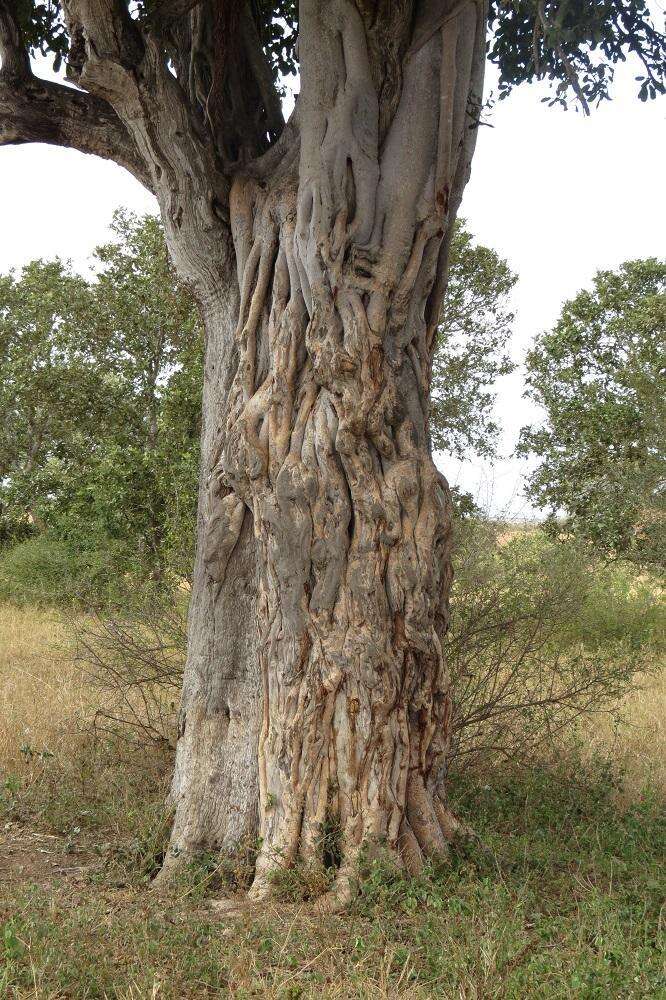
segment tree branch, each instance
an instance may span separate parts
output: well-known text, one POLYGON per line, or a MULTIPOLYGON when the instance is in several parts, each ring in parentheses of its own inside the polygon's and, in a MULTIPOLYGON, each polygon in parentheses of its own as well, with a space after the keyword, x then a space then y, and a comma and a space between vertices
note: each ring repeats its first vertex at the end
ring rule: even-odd
POLYGON ((70 39, 68 68, 85 91, 113 108, 142 159, 159 203, 170 252, 183 279, 202 297, 228 271, 230 258, 227 236, 229 183, 214 146, 194 112, 184 87, 171 71, 164 45, 156 33, 141 30, 141 26, 130 17, 126 0, 61 0, 70 39))
POLYGON ((1 63, 0 76, 8 79, 19 80, 28 78, 31 74, 28 52, 22 43, 21 34, 12 9, 8 3, 0 0, 0 59, 1 63))
POLYGON ((149 17, 153 20, 174 20, 184 16, 190 12, 194 7, 198 6, 201 0, 153 0, 148 6, 149 17))
MULTIPOLYGON (((68 77, 84 88, 115 105, 116 99, 126 94, 132 71, 137 68, 145 53, 145 40, 138 26, 131 18, 125 0, 93 0, 89 3, 82 0, 63 0, 63 11, 71 41, 67 63, 68 77)), ((130 85, 129 90, 135 89, 130 85)))
POLYGON ((256 25, 247 4, 245 4, 241 13, 240 24, 241 33, 249 65, 258 87, 266 112, 266 119, 269 130, 276 136, 280 134, 284 126, 284 120, 279 96, 276 90, 270 66, 262 47, 256 25))
POLYGON ((129 134, 112 108, 103 100, 69 87, 32 76, 18 84, 5 79, 3 71, 0 75, 0 145, 40 142, 71 148, 114 161, 127 169, 148 189, 152 189, 149 176, 129 134))
POLYGON ((125 167, 145 185, 150 186, 148 175, 131 137, 110 105, 98 98, 58 83, 39 79, 31 71, 28 49, 24 42, 12 3, 7 0, 0 1, 0 145, 40 142, 72 148, 113 160, 125 167))

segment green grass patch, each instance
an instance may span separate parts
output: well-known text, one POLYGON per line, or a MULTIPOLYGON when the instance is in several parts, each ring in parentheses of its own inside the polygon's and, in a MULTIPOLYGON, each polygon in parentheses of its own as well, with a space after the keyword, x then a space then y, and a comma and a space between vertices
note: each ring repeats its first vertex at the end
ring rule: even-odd
POLYGON ((111 861, 82 884, 45 887, 27 882, 4 888, 0 914, 4 955, 0 981, 7 996, 99 998, 232 996, 237 997, 358 997, 609 998, 658 997, 666 991, 663 963, 663 847, 666 837, 662 802, 647 787, 628 808, 617 808, 617 777, 603 760, 586 767, 574 760, 560 766, 455 782, 456 805, 475 826, 488 850, 457 856, 451 865, 429 868, 418 878, 410 880, 378 860, 368 862, 360 895, 347 915, 320 917, 309 906, 281 904, 249 909, 233 919, 212 914, 205 898, 212 862, 192 874, 192 881, 167 902, 153 897, 145 884, 145 851, 123 857, 128 881, 113 885, 111 861))

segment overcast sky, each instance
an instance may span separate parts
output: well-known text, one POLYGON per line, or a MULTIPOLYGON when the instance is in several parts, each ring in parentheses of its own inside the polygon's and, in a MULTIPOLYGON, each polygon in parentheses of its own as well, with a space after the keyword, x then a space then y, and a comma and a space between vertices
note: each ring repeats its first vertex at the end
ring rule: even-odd
MULTIPOLYGON (((598 268, 614 268, 628 258, 666 254, 666 97, 643 105, 635 98, 634 67, 622 67, 617 76, 614 101, 594 111, 591 118, 545 106, 540 99, 546 91, 536 86, 524 86, 496 106, 489 119, 492 127, 482 127, 472 172, 461 210, 476 237, 505 256, 520 279, 512 302, 517 316, 511 351, 519 363, 534 334, 554 323, 562 302, 588 283, 598 268)), ((122 205, 139 212, 156 210, 156 202, 131 176, 115 165, 73 151, 34 145, 0 149, 0 271, 16 268, 32 258, 60 255, 82 271, 92 248, 109 238, 108 225, 114 209, 122 205)), ((510 459, 520 426, 536 415, 522 396, 522 376, 519 372, 498 384, 497 415, 504 429, 501 460, 492 467, 473 459, 463 464, 440 455, 438 461, 449 481, 471 491, 486 508, 519 516, 531 513, 522 498, 523 463, 510 459)))

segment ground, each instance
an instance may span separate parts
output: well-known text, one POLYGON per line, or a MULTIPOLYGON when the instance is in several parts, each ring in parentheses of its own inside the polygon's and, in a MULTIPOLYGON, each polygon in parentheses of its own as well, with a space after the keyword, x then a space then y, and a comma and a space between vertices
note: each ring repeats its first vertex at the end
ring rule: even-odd
POLYGON ((29 884, 48 891, 63 883, 75 886, 84 883, 92 870, 96 867, 94 858, 76 848, 69 840, 55 834, 41 832, 19 823, 7 821, 0 834, 0 886, 15 887, 20 884, 29 884))
POLYGON ((308 872, 278 885, 280 900, 271 906, 241 907, 231 915, 212 910, 210 900, 232 886, 234 872, 221 871, 212 857, 186 874, 174 897, 166 900, 150 892, 150 878, 159 863, 166 828, 159 804, 161 775, 115 765, 103 755, 92 758, 82 721, 98 693, 86 688, 67 656, 65 627, 54 614, 5 606, 0 609, 0 786, 0 994, 12 1000, 90 998, 186 1000, 191 997, 288 998, 526 998, 652 998, 666 995, 663 955, 664 915, 664 681, 654 682, 631 700, 632 727, 614 734, 599 722, 589 730, 581 747, 535 767, 458 776, 454 781, 457 808, 476 825, 491 853, 456 857, 453 864, 408 882, 377 861, 368 863, 363 891, 347 915, 318 918, 307 899, 308 872))

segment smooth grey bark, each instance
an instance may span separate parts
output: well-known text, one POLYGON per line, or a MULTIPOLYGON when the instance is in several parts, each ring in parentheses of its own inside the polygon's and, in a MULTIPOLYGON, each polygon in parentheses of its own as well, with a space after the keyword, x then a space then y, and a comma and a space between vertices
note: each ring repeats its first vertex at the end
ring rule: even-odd
POLYGON ((235 358, 234 332, 237 320, 238 300, 235 281, 232 276, 222 294, 206 305, 204 313, 206 339, 200 486, 196 556, 188 625, 188 650, 179 715, 176 763, 169 799, 174 812, 173 831, 161 878, 166 881, 175 866, 200 852, 216 850, 233 851, 240 845, 255 841, 258 830, 258 784, 257 747, 260 727, 261 695, 254 620, 257 589, 255 547, 250 514, 245 515, 224 581, 214 584, 206 567, 207 549, 201 539, 215 540, 215 515, 211 507, 211 478, 235 358))

